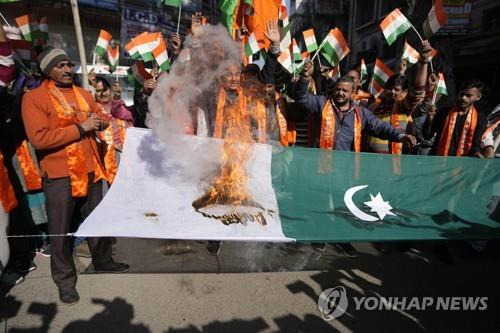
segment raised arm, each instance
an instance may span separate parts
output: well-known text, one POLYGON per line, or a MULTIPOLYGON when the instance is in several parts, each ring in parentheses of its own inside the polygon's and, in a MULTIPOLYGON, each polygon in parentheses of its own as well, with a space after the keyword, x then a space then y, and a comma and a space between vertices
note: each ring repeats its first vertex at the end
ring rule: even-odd
POLYGON ((290 92, 290 96, 299 104, 306 108, 308 112, 313 113, 320 113, 327 100, 327 96, 320 96, 314 95, 308 92, 309 80, 314 70, 314 66, 311 61, 307 61, 304 66, 300 79, 295 83, 290 92))

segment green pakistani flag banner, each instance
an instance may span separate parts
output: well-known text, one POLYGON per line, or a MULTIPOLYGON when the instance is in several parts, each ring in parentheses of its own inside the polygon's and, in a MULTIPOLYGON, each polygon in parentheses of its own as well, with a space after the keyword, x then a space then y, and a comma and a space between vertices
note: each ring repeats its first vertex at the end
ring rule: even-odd
POLYGON ((164 4, 169 6, 178 7, 182 6, 182 0, 164 0, 164 4))
POLYGON ((249 199, 237 206, 221 201, 211 205, 204 199, 211 182, 218 173, 220 156, 221 140, 191 136, 176 138, 179 142, 166 146, 159 141, 152 131, 133 128, 127 130, 127 137, 117 176, 112 186, 101 203, 79 228, 77 236, 102 236, 249 241, 320 241, 333 242, 434 239, 476 239, 500 237, 500 211, 494 204, 500 197, 500 161, 468 158, 412 156, 398 156, 332 151, 303 148, 273 148, 268 145, 255 144, 247 166, 249 199))

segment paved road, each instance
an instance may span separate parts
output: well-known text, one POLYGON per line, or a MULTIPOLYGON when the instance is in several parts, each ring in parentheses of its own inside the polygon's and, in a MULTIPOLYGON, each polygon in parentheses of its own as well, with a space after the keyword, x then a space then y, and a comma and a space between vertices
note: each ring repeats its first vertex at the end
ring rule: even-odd
POLYGON ((120 239, 117 244, 117 257, 131 262, 131 273, 119 275, 80 274, 78 284, 81 300, 77 305, 67 306, 58 302, 57 292, 50 277, 49 260, 40 256, 36 258, 38 269, 27 276, 26 281, 12 289, 0 302, 1 328, 8 332, 152 332, 188 333, 195 332, 276 332, 427 331, 494 331, 499 327, 500 274, 498 268, 498 248, 481 257, 464 257, 456 245, 451 248, 457 262, 451 265, 440 263, 432 253, 430 244, 419 244, 420 253, 396 251, 382 255, 367 244, 354 244, 362 254, 355 260, 341 256, 330 247, 323 253, 314 252, 308 245, 293 245, 224 243, 219 259, 205 255, 204 244, 194 242, 174 245, 158 240, 120 239), (336 320, 324 322, 317 308, 317 298, 323 289, 344 285, 349 296, 488 296, 488 309, 484 311, 356 311, 351 300, 346 314, 336 320), (184 254, 171 254, 187 250, 184 254), (290 269, 302 271, 286 272, 290 269))

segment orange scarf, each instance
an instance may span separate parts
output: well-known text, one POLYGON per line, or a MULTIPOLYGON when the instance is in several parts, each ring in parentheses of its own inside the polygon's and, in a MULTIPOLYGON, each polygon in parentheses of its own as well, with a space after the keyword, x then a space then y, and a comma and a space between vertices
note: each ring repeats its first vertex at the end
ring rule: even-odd
MULTIPOLYGON (((85 162, 86 156, 82 144, 82 139, 65 147, 67 158, 68 168, 71 182, 72 196, 77 197, 82 197, 87 195, 88 185, 88 173, 85 162)), ((55 85, 53 81, 46 81, 47 87, 49 91, 49 96, 56 111, 60 122, 61 127, 64 127, 77 124, 79 123, 75 110, 69 106, 65 98, 55 85)), ((95 142, 91 138, 91 144, 93 152, 93 157, 95 177, 94 182, 104 179, 109 181, 103 166, 102 166, 98 156, 99 156, 95 142)), ((83 96, 79 93, 74 85, 73 90, 84 121, 87 119, 90 108, 83 96)))
MULTIPOLYGON (((322 117, 320 137, 320 148, 327 149, 334 149, 334 144, 336 129, 336 120, 334 108, 330 99, 325 104, 322 113, 322 117)), ((355 107, 354 110, 355 115, 354 124, 354 152, 361 152, 361 137, 362 129, 361 118, 358 107, 355 107)))
POLYGON ((0 199, 4 212, 8 213, 12 210, 17 207, 17 202, 14 190, 10 181, 7 170, 5 166, 4 161, 3 155, 0 151, 0 199))
POLYGON ((294 144, 296 141, 296 132, 294 126, 289 126, 289 122, 287 120, 285 102, 281 99, 280 94, 276 93, 275 97, 276 113, 279 130, 280 142, 283 146, 288 147, 290 144, 294 144))
POLYGON ((116 174, 117 170, 117 161, 115 147, 114 137, 113 133, 114 129, 111 121, 111 126, 109 126, 102 132, 98 133, 101 140, 104 144, 106 144, 105 148, 104 159, 104 165, 107 172, 107 182, 112 183, 116 174))
MULTIPOLYGON (((224 123, 224 109, 227 97, 224 89, 220 88, 218 99, 217 107, 216 116, 214 127, 214 133, 213 138, 222 138, 223 127, 224 123)), ((238 88, 237 92, 238 94, 238 112, 242 113, 246 112, 246 101, 243 95, 243 92, 241 88, 238 88)), ((260 137, 260 132, 259 135, 260 137)))
MULTIPOLYGON (((399 107, 398 105, 395 101, 393 104, 393 109, 390 122, 393 127, 397 129, 398 127, 399 129, 399 107)), ((396 155, 400 155, 402 150, 401 148, 402 144, 398 142, 390 141, 389 139, 389 147, 391 154, 396 155)))
MULTIPOLYGON (((477 118, 478 116, 477 111, 474 106, 473 106, 467 114, 460 138, 459 145, 456 151, 456 156, 461 156, 468 155, 472 146, 473 138, 477 123, 477 118)), ((454 107, 448 114, 446 118, 442 134, 438 145, 437 152, 438 156, 448 156, 449 149, 459 111, 458 107, 454 107)))
POLYGON ((31 153, 28 146, 28 143, 25 139, 21 144, 16 150, 16 155, 19 162, 20 168, 28 191, 34 191, 42 189, 42 183, 40 173, 38 168, 33 160, 31 153))

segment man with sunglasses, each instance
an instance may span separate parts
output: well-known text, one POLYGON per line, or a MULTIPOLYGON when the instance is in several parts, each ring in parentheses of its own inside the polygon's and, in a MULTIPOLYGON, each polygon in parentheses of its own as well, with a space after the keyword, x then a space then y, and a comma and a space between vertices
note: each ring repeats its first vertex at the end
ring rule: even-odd
MULTIPOLYGON (((40 87, 26 93, 22 103, 22 116, 28 138, 37 151, 40 159, 40 166, 43 176, 43 188, 46 198, 49 234, 63 235, 73 231, 77 225, 72 225, 85 219, 99 203, 102 198, 102 179, 107 179, 107 174, 97 150, 95 137, 96 131, 105 129, 109 124, 90 94, 83 89, 73 85, 72 64, 65 50, 50 48, 39 54, 38 61, 44 80, 40 87)), ((59 296, 62 303, 73 304, 79 301, 79 295, 75 288, 77 277, 72 255, 72 239, 68 237, 54 237, 50 239, 51 251, 51 269, 53 279, 59 289, 59 296)), ((127 271, 129 266, 123 263, 116 263, 111 256, 111 238, 92 238, 88 239, 92 254, 92 261, 96 271, 112 273, 127 271)))

